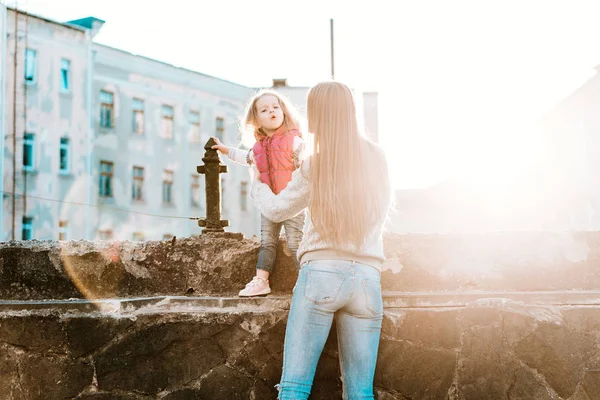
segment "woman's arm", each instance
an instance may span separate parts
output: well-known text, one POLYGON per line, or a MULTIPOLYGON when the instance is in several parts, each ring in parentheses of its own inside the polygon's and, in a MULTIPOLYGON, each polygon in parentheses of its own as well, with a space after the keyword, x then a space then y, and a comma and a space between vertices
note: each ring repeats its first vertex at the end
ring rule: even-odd
POLYGON ((298 136, 294 136, 293 149, 293 160, 295 168, 299 168, 301 166, 302 162, 306 157, 305 144, 304 140, 298 136))
POLYGON ((308 163, 304 163, 302 168, 297 169, 293 172, 292 179, 288 184, 286 188, 276 195, 272 192, 269 186, 261 182, 257 179, 254 180, 251 191, 251 197, 255 205, 266 218, 274 222, 282 222, 295 216, 308 206, 309 199, 310 183, 307 177, 307 167, 308 163))

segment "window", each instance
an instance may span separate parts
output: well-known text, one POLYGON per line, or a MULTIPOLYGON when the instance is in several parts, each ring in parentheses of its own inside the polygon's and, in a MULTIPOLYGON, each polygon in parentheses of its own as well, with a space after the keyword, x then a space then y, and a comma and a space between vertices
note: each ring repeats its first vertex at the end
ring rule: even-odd
POLYGON ((144 241, 144 233, 142 232, 134 232, 133 235, 133 241, 144 241))
POLYGON ((99 195, 102 197, 112 197, 112 189, 113 167, 113 163, 106 161, 101 161, 100 164, 99 190, 99 195))
POLYGON ((191 112, 190 115, 191 130, 191 134, 190 141, 194 143, 198 143, 200 140, 200 116, 198 112, 191 112))
POLYGON ((169 170, 164 170, 163 179, 163 194, 162 192, 163 203, 170 204, 172 203, 172 197, 173 175, 173 171, 169 170))
POLYGON ((139 99, 133 99, 132 103, 133 121, 133 126, 132 128, 134 133, 140 134, 140 135, 144 133, 144 101, 139 99))
POLYGON ((98 235, 100 240, 111 240, 113 237, 113 232, 111 229, 107 229, 105 230, 100 230, 98 231, 98 235))
POLYGON ((243 211, 247 211, 248 188, 248 182, 242 180, 241 185, 240 196, 241 206, 241 210, 243 211))
POLYGON ((173 139, 174 118, 174 114, 173 107, 164 105, 162 107, 162 123, 161 134, 163 138, 169 139, 173 139))
POLYGON ((30 133, 25 133, 24 137, 23 148, 23 169, 26 171, 30 171, 34 170, 35 162, 34 164, 35 156, 35 135, 30 133))
POLYGON ((100 126, 103 128, 113 128, 113 93, 105 91, 100 91, 100 126))
POLYGON ((200 175, 196 174, 192 174, 191 179, 191 206, 194 207, 200 207, 200 175))
POLYGON ((217 117, 216 120, 216 136, 220 141, 224 141, 224 119, 221 117, 217 117))
POLYGON ((64 138, 60 138, 60 151, 59 155, 60 163, 60 173, 68 173, 70 169, 70 165, 69 152, 70 143, 68 138, 62 137, 64 138))
POLYGON ((32 226, 33 218, 24 216, 22 220, 22 240, 32 240, 33 236, 33 231, 32 226))
POLYGON ((35 50, 27 48, 25 54, 25 83, 31 84, 35 83, 36 79, 36 57, 37 53, 35 50))
POLYGON ((68 225, 67 221, 63 220, 59 221, 59 236, 58 240, 65 241, 63 240, 68 240, 69 235, 68 234, 68 225))
POLYGON ((133 166, 133 171, 132 197, 133 200, 142 201, 143 199, 143 194, 144 172, 144 167, 133 166))
POLYGON ((220 178, 221 186, 221 202, 222 212, 224 215, 227 211, 225 202, 226 196, 226 191, 227 179, 225 175, 221 175, 221 180, 220 178))
POLYGON ((61 89, 63 92, 67 92, 71 90, 70 83, 70 61, 66 59, 62 59, 61 62, 61 89))

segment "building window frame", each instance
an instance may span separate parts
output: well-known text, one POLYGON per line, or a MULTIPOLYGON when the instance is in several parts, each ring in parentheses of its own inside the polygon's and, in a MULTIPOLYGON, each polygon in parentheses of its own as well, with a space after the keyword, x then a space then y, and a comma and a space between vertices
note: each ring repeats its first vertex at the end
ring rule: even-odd
POLYGON ((113 230, 111 229, 101 229, 103 230, 98 230, 99 241, 100 240, 112 240, 114 235, 113 230))
POLYGON ((132 241, 144 241, 145 239, 145 237, 144 232, 140 231, 136 231, 132 233, 132 241))
POLYGON ((60 220, 59 223, 58 240, 61 241, 69 240, 69 234, 68 221, 66 220, 60 220))
POLYGON ((70 157, 70 139, 67 137, 61 137, 59 145, 59 172, 62 174, 66 174, 70 173, 71 166, 70 157))
POLYGON ((132 98, 132 132, 140 135, 144 135, 145 121, 145 105, 144 100, 137 98, 132 98))
POLYGON ((144 185, 145 171, 144 167, 138 166, 133 166, 132 171, 132 201, 144 201, 144 185))
POLYGON ((35 171, 35 165, 35 134, 31 133, 25 133, 23 141, 23 161, 22 166, 24 171, 35 171))
POLYGON ((22 240, 32 240, 33 238, 33 217, 26 216, 22 216, 22 240))
POLYGON ((99 185, 99 196, 103 198, 113 198, 113 189, 112 184, 114 172, 114 163, 110 161, 102 160, 100 162, 99 185))
POLYGON ((201 134, 200 133, 200 113, 197 111, 191 111, 190 114, 190 126, 191 130, 190 135, 190 142, 195 143, 199 143, 201 134))
POLYGON ((99 95, 100 99, 100 127, 104 129, 112 129, 114 125, 114 93, 106 90, 101 90, 99 95))
POLYGON ((219 140, 223 142, 224 141, 225 127, 225 121, 224 117, 216 117, 215 122, 215 135, 219 140))
POLYGON ((174 107, 172 106, 163 104, 161 108, 161 136, 165 139, 170 140, 174 140, 174 107))
POLYGON ((172 198, 173 192, 173 170, 164 169, 163 174, 162 196, 163 204, 172 205, 173 203, 173 196, 172 198))
POLYGON ((30 48, 26 48, 25 53, 24 79, 26 84, 31 85, 35 85, 37 81, 37 50, 30 48))
POLYGON ((248 211, 248 182, 246 181, 241 181, 240 184, 240 203, 241 211, 244 212, 248 211))
POLYGON ((69 93, 71 90, 71 62, 69 59, 61 58, 60 74, 60 78, 61 82, 60 86, 63 93, 69 93))
POLYGON ((192 174, 191 177, 191 207, 198 208, 200 208, 200 175, 198 174, 192 174))

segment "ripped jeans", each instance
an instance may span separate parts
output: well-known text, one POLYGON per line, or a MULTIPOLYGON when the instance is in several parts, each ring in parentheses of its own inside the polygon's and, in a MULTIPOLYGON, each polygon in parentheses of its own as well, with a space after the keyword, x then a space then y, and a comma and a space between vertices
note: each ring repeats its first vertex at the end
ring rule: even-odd
POLYGON ((310 393, 317 365, 332 324, 335 314, 338 339, 338 347, 343 387, 343 399, 373 399, 373 382, 383 314, 383 307, 380 282, 380 272, 373 267, 352 261, 328 260, 315 260, 302 265, 294 291, 286 329, 282 378, 278 387, 280 400, 299 399, 307 399, 310 393))

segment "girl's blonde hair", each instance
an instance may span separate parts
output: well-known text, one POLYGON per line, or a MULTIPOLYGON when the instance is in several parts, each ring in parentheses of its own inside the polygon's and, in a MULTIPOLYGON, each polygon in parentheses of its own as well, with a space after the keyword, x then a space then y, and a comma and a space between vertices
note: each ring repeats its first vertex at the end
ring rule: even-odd
POLYGON ((316 230, 323 239, 337 246, 350 245, 360 248, 372 226, 383 216, 387 210, 381 210, 381 194, 384 183, 381 179, 387 179, 387 167, 384 155, 377 145, 362 135, 358 125, 355 102, 352 91, 344 84, 333 81, 318 84, 309 90, 307 102, 308 132, 313 134, 314 146, 312 159, 310 163, 310 176, 311 188, 309 206, 312 222, 316 230))
POLYGON ((258 141, 267 136, 262 130, 258 122, 256 106, 257 101, 262 97, 266 95, 271 95, 276 97, 282 109, 284 117, 283 124, 285 124, 288 130, 296 129, 300 129, 300 120, 298 112, 288 98, 272 89, 262 89, 250 99, 247 105, 244 118, 242 122, 242 133, 251 133, 256 141, 258 141))

